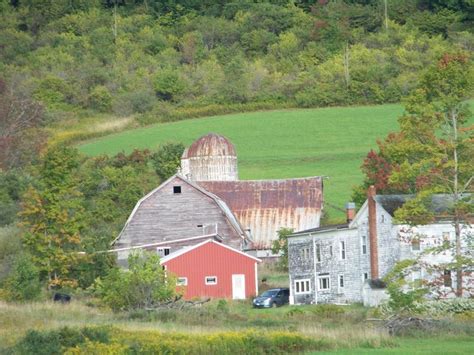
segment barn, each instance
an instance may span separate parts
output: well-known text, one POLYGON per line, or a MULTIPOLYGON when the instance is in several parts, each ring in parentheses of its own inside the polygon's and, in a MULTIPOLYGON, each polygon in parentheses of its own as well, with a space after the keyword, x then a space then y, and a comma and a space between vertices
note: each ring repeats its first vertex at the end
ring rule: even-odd
POLYGON ((260 260, 224 244, 211 239, 177 251, 162 258, 161 263, 167 271, 177 277, 177 284, 184 287, 184 298, 189 299, 200 297, 237 299, 246 299, 256 295, 258 291, 257 265, 260 260))

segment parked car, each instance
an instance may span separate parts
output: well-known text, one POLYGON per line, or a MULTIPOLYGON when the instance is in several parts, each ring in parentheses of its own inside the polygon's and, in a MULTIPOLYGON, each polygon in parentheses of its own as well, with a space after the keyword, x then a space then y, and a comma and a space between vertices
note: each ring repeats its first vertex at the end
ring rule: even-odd
POLYGON ((289 288, 277 288, 275 289, 271 289, 267 290, 253 300, 253 307, 258 308, 267 308, 281 306, 289 303, 289 288))

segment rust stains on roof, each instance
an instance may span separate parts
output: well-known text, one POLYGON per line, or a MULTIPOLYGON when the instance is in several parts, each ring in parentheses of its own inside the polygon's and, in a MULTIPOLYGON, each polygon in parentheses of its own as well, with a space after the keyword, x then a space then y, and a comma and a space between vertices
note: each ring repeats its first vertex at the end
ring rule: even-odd
POLYGON ((234 145, 224 136, 213 133, 210 133, 201 137, 197 140, 187 149, 183 155, 183 158, 187 158, 209 156, 236 156, 236 151, 234 145))
POLYGON ((278 229, 285 227, 291 228, 297 231, 319 226, 319 222, 323 201, 321 177, 304 178, 277 180, 218 181, 206 181, 196 182, 200 186, 224 200, 236 216, 244 228, 249 229, 255 244, 259 247, 269 247, 276 236, 278 229))

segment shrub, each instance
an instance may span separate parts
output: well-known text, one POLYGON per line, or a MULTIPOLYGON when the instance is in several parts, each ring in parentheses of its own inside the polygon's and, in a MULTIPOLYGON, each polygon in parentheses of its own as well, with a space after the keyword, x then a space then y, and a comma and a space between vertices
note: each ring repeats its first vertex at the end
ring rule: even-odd
POLYGON ((41 293, 42 285, 40 281, 40 275, 38 270, 32 261, 30 255, 25 254, 18 255, 13 264, 11 273, 4 282, 4 296, 7 301, 29 301, 38 299, 41 293))
POLYGON ((115 268, 111 270, 107 276, 103 279, 98 279, 95 284, 96 293, 102 301, 105 304, 115 311, 123 310, 146 309, 154 307, 162 302, 169 301, 177 297, 176 286, 176 282, 170 275, 166 275, 160 264, 158 255, 151 253, 136 254, 130 254, 128 259, 129 269, 125 270, 115 268))
POLYGON ((112 103, 112 96, 107 88, 107 87, 100 85, 94 88, 91 92, 89 96, 89 106, 94 109, 101 112, 106 112, 110 110, 112 103))
POLYGON ((328 319, 337 317, 345 313, 343 306, 340 306, 332 304, 321 304, 313 307, 311 310, 314 314, 319 316, 323 318, 328 318, 328 319))
POLYGON ((86 327, 81 329, 64 327, 59 329, 48 331, 43 331, 31 330, 11 349, 13 354, 35 354, 39 355, 62 354, 66 348, 75 347, 88 341, 99 343, 108 343, 110 328, 106 327, 86 327))
POLYGON ((167 101, 171 101, 176 99, 176 96, 183 92, 185 88, 185 83, 177 70, 169 69, 163 69, 156 74, 154 80, 154 87, 156 95, 161 99, 167 101))

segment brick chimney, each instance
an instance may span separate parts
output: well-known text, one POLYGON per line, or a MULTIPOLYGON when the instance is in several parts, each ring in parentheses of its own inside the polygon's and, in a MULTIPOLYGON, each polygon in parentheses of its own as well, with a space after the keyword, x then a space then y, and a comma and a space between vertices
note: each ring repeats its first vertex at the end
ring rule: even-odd
POLYGON ((369 233, 370 257, 371 279, 374 280, 379 278, 378 261, 378 252, 377 229, 377 224, 376 203, 375 199, 376 191, 375 187, 373 185, 369 187, 367 195, 368 203, 368 211, 369 233))
POLYGON ((346 219, 347 223, 349 223, 354 219, 355 215, 355 203, 353 202, 347 202, 345 208, 346 206, 346 219))

